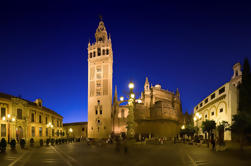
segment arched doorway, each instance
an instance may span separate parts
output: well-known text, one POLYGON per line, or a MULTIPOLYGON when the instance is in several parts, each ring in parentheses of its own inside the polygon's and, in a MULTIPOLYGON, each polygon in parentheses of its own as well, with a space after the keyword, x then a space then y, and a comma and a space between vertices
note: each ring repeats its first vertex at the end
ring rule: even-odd
POLYGON ((23 137, 23 130, 21 126, 19 126, 16 130, 16 138, 19 143, 20 139, 24 138, 23 137))

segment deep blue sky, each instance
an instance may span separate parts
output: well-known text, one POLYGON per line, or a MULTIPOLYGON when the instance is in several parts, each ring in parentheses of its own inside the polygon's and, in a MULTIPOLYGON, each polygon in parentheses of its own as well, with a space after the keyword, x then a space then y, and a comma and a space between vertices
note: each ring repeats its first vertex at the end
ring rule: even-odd
POLYGON ((232 74, 232 65, 238 61, 242 63, 245 57, 251 58, 251 5, 242 3, 232 3, 228 1, 219 3, 211 1, 189 1, 174 3, 165 3, 156 1, 126 1, 114 3, 107 1, 88 1, 45 0, 41 1, 12 1, 8 4, 0 3, 0 68, 1 74, 0 91, 17 96, 20 95, 24 98, 32 101, 39 97, 43 99, 45 106, 54 110, 64 116, 64 122, 87 121, 87 46, 89 39, 94 43, 94 34, 99 22, 98 16, 102 14, 106 27, 112 38, 114 58, 114 84, 118 85, 119 96, 126 93, 128 81, 134 80, 138 94, 143 88, 145 77, 148 76, 151 83, 155 84, 159 83, 166 89, 173 91, 179 88, 181 94, 183 113, 186 109, 190 112, 197 103, 231 78, 232 74))

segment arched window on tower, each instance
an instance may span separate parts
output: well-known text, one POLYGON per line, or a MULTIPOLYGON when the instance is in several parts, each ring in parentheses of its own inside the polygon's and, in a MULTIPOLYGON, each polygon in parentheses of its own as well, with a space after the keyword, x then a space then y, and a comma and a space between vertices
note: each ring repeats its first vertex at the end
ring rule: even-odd
POLYGON ((96 52, 94 51, 93 53, 93 57, 95 57, 96 56, 96 52))
POLYGON ((238 76, 238 71, 235 71, 235 75, 238 76))
POLYGON ((101 56, 101 48, 98 48, 98 56, 101 56))
POLYGON ((90 54, 90 58, 92 58, 92 51, 90 54))
POLYGON ((107 55, 109 55, 109 49, 107 49, 106 52, 107 55))
POLYGON ((105 49, 103 49, 103 55, 105 55, 105 49))

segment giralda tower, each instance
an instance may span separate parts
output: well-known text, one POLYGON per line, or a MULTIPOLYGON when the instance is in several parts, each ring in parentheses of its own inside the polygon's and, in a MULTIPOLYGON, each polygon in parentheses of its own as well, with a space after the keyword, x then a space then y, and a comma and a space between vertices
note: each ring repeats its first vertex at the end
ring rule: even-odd
POLYGON ((111 117, 112 109, 112 89, 113 67, 113 56, 112 45, 110 36, 108 37, 106 29, 102 20, 101 20, 96 31, 95 35, 96 43, 88 43, 88 138, 107 138, 112 131, 112 121, 111 117))

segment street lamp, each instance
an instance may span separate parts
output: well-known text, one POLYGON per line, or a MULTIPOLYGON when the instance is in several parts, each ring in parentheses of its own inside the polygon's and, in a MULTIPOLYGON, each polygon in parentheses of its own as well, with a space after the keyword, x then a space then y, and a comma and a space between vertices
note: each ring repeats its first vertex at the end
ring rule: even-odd
POLYGON ((71 134, 73 132, 72 128, 70 128, 69 131, 71 134))
POLYGON ((133 93, 131 93, 130 96, 130 98, 134 99, 135 98, 135 94, 133 93))
MULTIPOLYGON (((193 118, 196 123, 197 128, 200 128, 198 126, 198 122, 202 117, 202 115, 197 112, 194 117, 195 118, 193 118)), ((198 134, 198 129, 197 131, 197 136, 198 134)))
POLYGON ((10 114, 7 114, 7 120, 5 116, 1 119, 4 121, 6 120, 8 127, 8 144, 10 141, 10 122, 15 122, 15 118, 13 117, 12 119, 10 114))
POLYGON ((124 97, 122 95, 120 98, 121 103, 122 102, 124 101, 124 97))
POLYGON ((135 135, 135 128, 136 124, 134 118, 134 110, 135 98, 135 94, 133 92, 134 87, 134 83, 130 82, 128 86, 130 90, 130 93, 128 103, 129 109, 127 127, 127 131, 129 138, 133 138, 135 135))
POLYGON ((73 129, 71 128, 69 128, 69 131, 70 135, 69 133, 70 137, 72 137, 73 129))
MULTIPOLYGON (((50 128, 51 128, 52 131, 53 126, 51 122, 49 122, 46 126, 50 128)), ((50 134, 47 135, 50 137, 50 134)))
POLYGON ((196 117, 193 118, 195 122, 196 120, 197 122, 197 118, 196 117))
POLYGON ((142 101, 143 100, 139 99, 138 98, 137 103, 142 103, 142 101))
POLYGON ((130 82, 128 86, 130 90, 134 89, 134 83, 130 82))
POLYGON ((183 131, 185 129, 185 125, 182 125, 181 128, 183 131))

